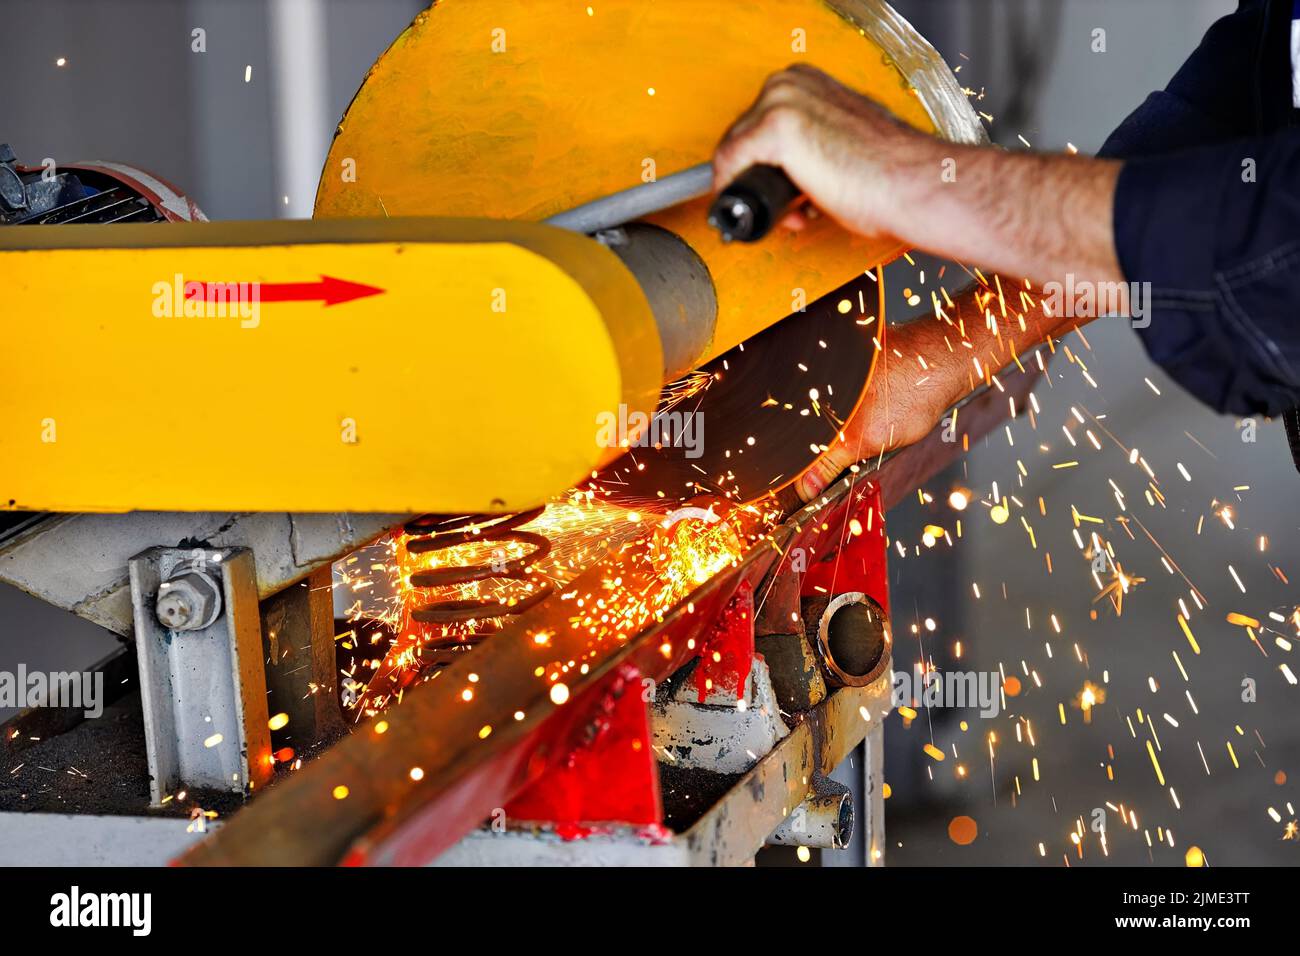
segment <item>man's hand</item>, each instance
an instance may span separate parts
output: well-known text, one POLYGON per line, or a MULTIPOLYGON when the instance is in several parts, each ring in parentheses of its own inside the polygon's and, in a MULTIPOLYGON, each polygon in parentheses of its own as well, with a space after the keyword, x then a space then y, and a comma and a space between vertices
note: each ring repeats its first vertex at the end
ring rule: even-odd
POLYGON ((814 68, 800 65, 772 75, 754 105, 728 131, 714 154, 714 189, 721 189, 747 167, 760 162, 780 166, 820 209, 854 233, 887 233, 929 252, 1038 284, 1061 279, 1068 272, 1085 281, 1123 283, 1114 245, 1112 207, 1120 163, 1077 156, 1018 152, 946 142, 907 127, 871 101, 814 68))
MULTIPOLYGON (((813 67, 797 65, 770 77, 755 104, 729 129, 714 157, 714 188, 718 191, 751 165, 764 163, 782 167, 818 209, 834 217, 844 228, 859 234, 890 233, 903 214, 907 202, 901 190, 907 169, 938 144, 894 118, 876 104, 813 67)), ((849 465, 923 438, 952 400, 953 387, 939 376, 919 388, 915 386, 917 365, 907 365, 888 351, 883 354, 856 414, 845 424, 834 443, 799 480, 798 491, 805 501, 817 495, 849 465)), ((912 363, 919 344, 910 342, 919 328, 900 333, 912 363)), ((804 213, 794 212, 784 224, 795 229, 803 227, 804 213)))
MULTIPOLYGON (((908 173, 919 162, 939 161, 934 154, 940 143, 895 119, 875 103, 814 68, 797 64, 770 77, 754 105, 735 122, 718 147, 714 159, 714 187, 717 192, 750 166, 763 163, 781 167, 819 209, 836 219, 845 229, 861 234, 896 232, 906 210, 908 173)), ((786 224, 798 228, 802 223, 802 215, 796 212, 786 224)))

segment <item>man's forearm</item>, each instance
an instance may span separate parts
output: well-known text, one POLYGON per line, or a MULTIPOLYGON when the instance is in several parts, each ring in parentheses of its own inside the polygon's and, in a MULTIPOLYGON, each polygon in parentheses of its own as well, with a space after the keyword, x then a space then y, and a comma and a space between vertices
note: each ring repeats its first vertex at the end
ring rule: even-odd
POLYGON ((780 165, 818 208, 851 231, 866 234, 890 232, 914 246, 950 258, 1042 284, 1072 274, 1080 281, 1118 283, 1123 279, 1113 240, 1113 209, 1119 162, 1064 155, 1038 155, 950 143, 910 128, 857 93, 811 67, 794 66, 771 77, 755 104, 729 130, 714 155, 714 182, 721 187, 754 163, 780 165))
POLYGON ((899 236, 913 245, 959 261, 976 262, 1003 273, 983 276, 986 281, 940 307, 939 315, 910 322, 893 330, 893 345, 921 370, 916 386, 944 396, 945 404, 952 405, 1023 354, 1087 320, 1044 309, 1042 286, 1073 276, 1072 286, 1115 289, 1120 311, 1128 309, 1127 291, 1114 246, 1112 210, 1120 162, 1071 156, 1012 153, 979 147, 958 147, 935 140, 926 144, 922 163, 901 171, 900 204, 892 226, 899 236))
POLYGON ((1115 193, 1121 167, 1118 162, 1057 155, 1044 156, 948 143, 906 126, 854 91, 813 68, 794 66, 771 77, 755 104, 729 130, 714 155, 714 183, 720 187, 754 164, 780 165, 816 207, 850 231, 865 234, 891 233, 913 246, 985 271, 990 283, 963 302, 944 300, 938 314, 891 329, 867 392, 829 450, 801 480, 800 492, 807 499, 849 464, 924 437, 947 408, 1015 359, 1076 324, 1069 308, 1044 309, 1040 290, 1050 282, 1107 290, 1106 311, 1128 311, 1127 290, 1113 239, 1115 193), (996 274, 1015 278, 998 282, 996 274))
POLYGON ((1078 282, 1121 283, 1124 279, 1115 250, 1112 209, 1120 162, 1074 156, 1015 153, 980 147, 964 147, 932 140, 916 146, 921 162, 898 171, 900 181, 890 227, 899 237, 919 248, 964 262, 977 263, 1007 275, 1025 277, 1039 285, 1073 274, 1078 282))

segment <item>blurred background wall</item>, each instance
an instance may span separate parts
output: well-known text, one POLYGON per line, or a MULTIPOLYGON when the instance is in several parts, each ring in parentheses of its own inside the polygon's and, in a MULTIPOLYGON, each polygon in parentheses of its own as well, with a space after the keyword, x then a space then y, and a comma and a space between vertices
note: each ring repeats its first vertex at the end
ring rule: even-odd
MULTIPOLYGON (((926 486, 933 502, 907 504, 890 515, 890 529, 905 552, 891 563, 898 670, 923 657, 941 667, 997 672, 1017 678, 1022 690, 993 721, 969 712, 922 710, 915 721, 888 718, 888 860, 899 863, 1091 863, 1104 859, 1090 830, 1081 855, 1070 834, 1103 814, 1110 861, 1181 863, 1190 844, 1200 845, 1211 863, 1290 862, 1297 843, 1282 839, 1295 791, 1286 777, 1298 757, 1297 693, 1278 668, 1289 656, 1265 633, 1257 646, 1224 616, 1234 610, 1257 617, 1295 605, 1295 593, 1278 575, 1300 567, 1293 508, 1300 486, 1277 423, 1259 422, 1257 443, 1244 443, 1237 423, 1200 407, 1152 367, 1123 321, 1102 321, 1067 339, 1098 387, 1060 355, 1036 393, 1042 409, 1035 431, 1024 416, 974 449, 964 464, 926 486), (1125 598, 1122 617, 1101 600, 1074 538, 1071 508, 1104 521, 1099 528, 1129 573, 1147 578, 1125 598), (1135 522, 1124 527, 1112 480, 1129 508, 1209 603, 1189 610, 1201 653, 1193 654, 1175 619, 1190 589, 1135 522), (958 516, 944 502, 957 484, 986 497, 995 481, 1023 504, 1003 526, 990 522, 986 501, 958 516), (1095 452, 1070 408, 1086 411, 1094 433, 1140 449, 1158 475, 1163 502, 1146 503, 1143 483, 1112 440, 1095 452), (965 530, 954 546, 921 544, 922 527, 933 522, 953 532, 960 516, 965 530), (947 838, 948 822, 960 814, 976 820, 979 837, 964 847, 947 838), (1087 680, 1104 694, 1086 722, 1076 702, 1087 680), (1158 784, 1146 742, 1152 740, 1166 783, 1158 784), (1242 701, 1242 680, 1257 681, 1257 701, 1242 701), (947 755, 938 763, 921 751, 931 741, 947 755), (1035 527, 1035 548, 1018 518, 1023 514, 1035 527), (1231 563, 1247 588, 1243 594, 1226 570, 1231 563), (1080 467, 1052 469, 1069 457, 1080 467)), ((307 216, 328 136, 371 62, 424 5, 417 0, 143 0, 5 0, 6 19, 23 27, 0 32, 0 135, 27 161, 105 158, 138 163, 182 185, 214 219, 307 216), (194 52, 194 29, 205 30, 206 53, 194 52)), ((895 6, 928 36, 977 96, 994 140, 1008 148, 1091 149, 1152 90, 1162 87, 1230 0, 897 0, 895 6), (1104 30, 1105 52, 1094 50, 1098 30, 1104 30)), ((84 666, 111 645, 112 637, 11 590, 0 590, 0 669, 84 666)), ((909 314, 901 289, 934 288, 942 263, 920 257, 891 265, 887 278, 895 321, 909 314)))

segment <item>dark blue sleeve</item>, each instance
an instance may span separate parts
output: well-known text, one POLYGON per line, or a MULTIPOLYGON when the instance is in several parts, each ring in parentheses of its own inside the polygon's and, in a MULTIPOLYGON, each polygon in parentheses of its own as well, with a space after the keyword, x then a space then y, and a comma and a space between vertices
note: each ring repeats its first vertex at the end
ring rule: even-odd
POLYGON ((1120 264, 1129 282, 1150 283, 1148 326, 1137 331, 1149 355, 1188 391, 1220 411, 1273 416, 1300 404, 1300 325, 1294 311, 1300 303, 1300 130, 1254 138, 1257 71, 1265 4, 1244 2, 1237 12, 1217 22, 1165 90, 1152 94, 1109 138, 1098 155, 1126 159, 1118 181, 1114 207, 1114 235, 1120 264))
POLYGON ((1300 149, 1300 130, 1288 130, 1263 138, 1238 140, 1161 157, 1128 160, 1120 174, 1114 205, 1115 237, 1121 267, 1128 281, 1150 283, 1149 325, 1137 330, 1150 356, 1186 389, 1221 412, 1275 416, 1300 404, 1300 149))

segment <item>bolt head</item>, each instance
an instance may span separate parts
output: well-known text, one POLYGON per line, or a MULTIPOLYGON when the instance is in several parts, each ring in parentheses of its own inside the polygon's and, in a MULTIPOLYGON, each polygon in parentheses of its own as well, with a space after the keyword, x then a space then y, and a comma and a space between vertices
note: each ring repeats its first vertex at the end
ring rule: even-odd
POLYGON ((155 607, 157 618, 164 627, 175 631, 198 630, 211 626, 221 613, 221 593, 217 582, 205 572, 189 571, 180 574, 163 583, 160 587, 155 607))
POLYGON ((156 610, 160 621, 167 627, 173 629, 181 629, 192 620, 194 615, 194 610, 188 597, 178 590, 166 591, 159 597, 156 610))

